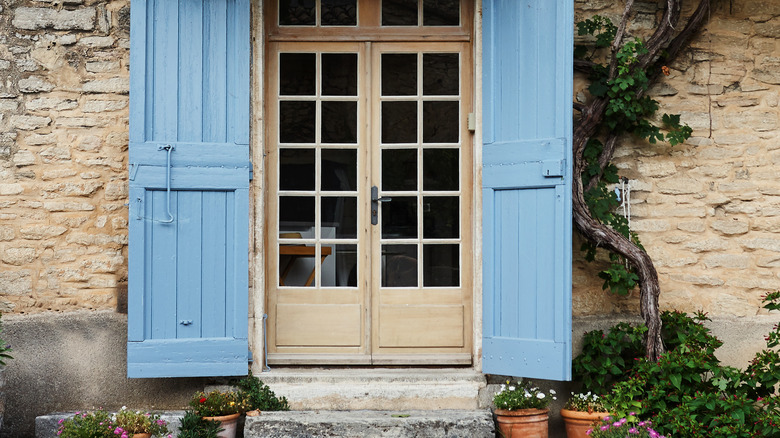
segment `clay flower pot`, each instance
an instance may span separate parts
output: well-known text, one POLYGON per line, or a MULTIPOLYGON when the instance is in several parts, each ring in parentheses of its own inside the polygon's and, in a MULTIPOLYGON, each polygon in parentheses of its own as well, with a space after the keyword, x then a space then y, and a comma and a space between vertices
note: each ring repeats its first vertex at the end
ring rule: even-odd
POLYGON ((203 417, 203 419, 211 421, 217 421, 221 423, 221 428, 224 430, 218 433, 218 438, 235 438, 237 425, 238 420, 240 416, 240 413, 233 414, 221 416, 207 417, 203 417))
POLYGON ((527 409, 511 410, 495 409, 494 412, 496 416, 500 436, 504 438, 548 438, 548 425, 549 409, 527 409))
POLYGON ((588 438, 587 431, 593 428, 600 423, 603 418, 609 416, 610 414, 606 412, 588 412, 574 411, 565 409, 561 409, 560 413, 564 420, 568 438, 588 438))
POLYGON ((132 435, 132 438, 151 438, 151 434, 149 433, 136 433, 132 435))

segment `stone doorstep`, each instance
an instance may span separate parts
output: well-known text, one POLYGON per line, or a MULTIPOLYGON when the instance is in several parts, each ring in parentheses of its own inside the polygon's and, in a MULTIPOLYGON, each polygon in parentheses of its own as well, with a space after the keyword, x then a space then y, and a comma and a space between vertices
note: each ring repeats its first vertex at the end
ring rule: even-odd
MULTIPOLYGON (((473 410, 488 407, 479 399, 486 386, 486 380, 484 375, 469 368, 426 369, 422 368, 336 368, 280 368, 256 375, 279 396, 287 397, 293 410, 449 410, 458 409, 473 410)), ((206 389, 227 389, 223 386, 206 389)))
MULTIPOLYGON (((495 430, 491 411, 486 410, 437 410, 375 411, 369 410, 347 411, 304 411, 264 412, 255 417, 247 417, 244 426, 244 438, 283 438, 287 437, 304 438, 336 437, 355 438, 403 438, 407 437, 434 438, 495 438, 495 430)), ((59 420, 71 417, 74 413, 56 413, 36 418, 36 438, 55 438, 59 420)), ((185 411, 169 411, 161 414, 162 418, 169 422, 171 431, 177 431, 185 411)))

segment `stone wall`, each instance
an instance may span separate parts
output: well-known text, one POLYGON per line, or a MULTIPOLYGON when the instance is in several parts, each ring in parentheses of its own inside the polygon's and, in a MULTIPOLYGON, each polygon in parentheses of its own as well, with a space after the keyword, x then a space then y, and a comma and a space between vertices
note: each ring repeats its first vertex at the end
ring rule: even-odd
POLYGON ((126 288, 127 264, 127 211, 124 205, 127 195, 129 0, 40 0, 32 1, 0 0, 0 189, 0 311, 22 313, 84 309, 116 309, 126 288))
MULTIPOLYGON (((661 103, 659 113, 677 113, 694 129, 693 137, 683 145, 649 144, 629 136, 614 156, 621 175, 631 179, 631 224, 655 262, 661 279, 661 307, 690 311, 702 309, 715 316, 744 317, 760 314, 760 295, 780 288, 780 146, 777 140, 780 117, 778 106, 780 87, 780 0, 761 1, 736 0, 728 2, 715 2, 710 21, 704 30, 670 68, 670 73, 650 94, 661 103)), ((594 275, 601 264, 589 264, 577 255, 580 241, 575 246, 574 289, 574 315, 637 312, 637 292, 626 298, 617 298, 600 289, 602 281, 594 275)), ((660 20, 659 6, 666 2, 637 2, 635 15, 629 28, 633 34, 644 34, 660 20)), ((597 13, 618 20, 624 2, 593 0, 577 0, 577 20, 597 13)), ((578 78, 575 88, 579 100, 587 101, 583 78, 578 78)), ((694 2, 687 2, 684 15, 691 14, 694 2)))

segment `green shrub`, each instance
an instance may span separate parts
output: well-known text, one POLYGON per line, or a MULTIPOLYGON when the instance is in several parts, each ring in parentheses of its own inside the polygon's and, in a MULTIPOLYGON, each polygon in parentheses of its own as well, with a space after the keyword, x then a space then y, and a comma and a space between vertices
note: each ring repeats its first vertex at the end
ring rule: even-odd
POLYGON ((274 411, 286 411, 290 410, 289 403, 285 397, 277 397, 273 391, 258 378, 252 375, 251 370, 249 375, 236 383, 236 385, 239 389, 240 396, 246 405, 247 410, 274 411))

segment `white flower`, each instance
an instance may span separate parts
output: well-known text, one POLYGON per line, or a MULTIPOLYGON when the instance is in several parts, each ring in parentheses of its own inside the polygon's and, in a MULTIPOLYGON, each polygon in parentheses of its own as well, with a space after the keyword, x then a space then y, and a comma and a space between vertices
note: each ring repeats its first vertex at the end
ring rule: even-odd
POLYGON ((537 398, 539 399, 543 399, 545 398, 545 394, 543 393, 537 393, 537 398))
POLYGON ((550 394, 556 394, 556 392, 552 389, 548 392, 550 392, 550 394))
POLYGON ((526 392, 525 390, 524 395, 526 398, 530 398, 531 396, 531 395, 527 390, 526 392))
POLYGON ((125 411, 123 410, 127 410, 127 407, 126 406, 122 406, 121 409, 121 410, 125 411))
POLYGON ((515 391, 516 387, 514 386, 509 386, 509 390, 511 391, 515 391))

